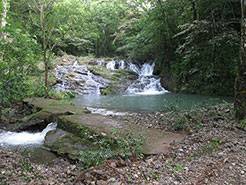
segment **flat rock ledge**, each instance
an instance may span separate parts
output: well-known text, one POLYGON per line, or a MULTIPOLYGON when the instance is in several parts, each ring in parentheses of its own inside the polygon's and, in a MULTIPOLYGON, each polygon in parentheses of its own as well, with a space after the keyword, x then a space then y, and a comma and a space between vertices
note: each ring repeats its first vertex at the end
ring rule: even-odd
POLYGON ((135 137, 142 135, 146 137, 145 143, 143 144, 144 154, 154 154, 167 153, 170 147, 173 142, 178 142, 184 139, 185 135, 168 132, 164 132, 158 129, 152 129, 132 124, 128 121, 117 120, 113 118, 96 114, 92 114, 87 109, 78 107, 70 104, 55 100, 38 98, 33 99, 28 99, 24 100, 24 103, 39 111, 26 118, 26 124, 30 123, 30 120, 34 120, 37 118, 41 120, 52 121, 57 121, 57 129, 48 133, 45 138, 45 145, 49 147, 54 152, 60 155, 65 156, 73 160, 77 160, 80 153, 86 149, 91 148, 93 149, 93 138, 89 139, 88 135, 96 135, 105 138, 113 138, 112 132, 116 132, 123 136, 130 133, 135 137))

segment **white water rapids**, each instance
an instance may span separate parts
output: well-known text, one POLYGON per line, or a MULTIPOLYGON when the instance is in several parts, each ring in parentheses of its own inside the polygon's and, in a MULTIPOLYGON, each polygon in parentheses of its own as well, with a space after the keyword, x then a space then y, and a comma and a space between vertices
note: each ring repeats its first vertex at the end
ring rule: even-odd
POLYGON ((51 123, 41 132, 34 133, 28 132, 16 132, 4 131, 0 133, 0 146, 7 146, 24 145, 42 145, 44 141, 46 134, 50 131, 56 129, 57 124, 55 123, 51 123))

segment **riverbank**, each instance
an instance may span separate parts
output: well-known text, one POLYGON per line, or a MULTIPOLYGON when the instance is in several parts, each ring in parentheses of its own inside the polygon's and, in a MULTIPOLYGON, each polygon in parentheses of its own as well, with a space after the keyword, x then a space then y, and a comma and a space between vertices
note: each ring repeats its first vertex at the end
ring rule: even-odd
POLYGON ((170 147, 171 152, 169 154, 151 155, 145 156, 141 159, 135 159, 124 161, 120 159, 110 160, 100 166, 86 170, 61 158, 59 158, 48 164, 44 164, 40 165, 32 163, 28 158, 24 158, 17 152, 10 151, 6 149, 0 149, 1 162, 0 169, 0 180, 1 184, 73 184, 111 184, 117 185, 126 184, 209 184, 246 184, 246 135, 243 124, 239 125, 235 124, 234 119, 232 105, 228 104, 226 105, 220 105, 194 110, 178 112, 138 114, 113 117, 121 120, 126 119, 132 123, 141 125, 150 128, 158 128, 166 131, 181 132, 187 133, 185 139, 180 142, 173 142, 170 147))

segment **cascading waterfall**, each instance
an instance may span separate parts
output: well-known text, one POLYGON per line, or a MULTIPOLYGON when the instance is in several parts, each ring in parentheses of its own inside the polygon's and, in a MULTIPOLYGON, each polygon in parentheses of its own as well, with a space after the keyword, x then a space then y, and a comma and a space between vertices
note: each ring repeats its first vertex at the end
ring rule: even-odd
POLYGON ((161 85, 160 80, 159 78, 153 75, 153 72, 155 64, 153 62, 152 64, 144 63, 140 68, 134 64, 132 64, 130 65, 130 69, 135 72, 139 75, 138 79, 132 84, 128 87, 127 92, 131 94, 154 95, 152 94, 162 94, 168 92, 168 91, 164 89, 161 85))
POLYGON ((87 83, 92 84, 94 83, 96 88, 96 94, 101 94, 100 91, 100 85, 93 79, 93 75, 88 69, 88 71, 87 75, 88 73, 88 79, 87 83))
MULTIPOLYGON (((76 60, 73 65, 63 66, 57 66, 55 71, 55 75, 59 82, 56 86, 56 90, 59 92, 66 91, 72 91, 78 94, 100 94, 100 89, 107 87, 107 80, 99 76, 95 75, 90 71, 86 65, 80 65, 76 60)), ((152 64, 146 63, 142 65, 137 64, 132 62, 122 60, 118 61, 113 60, 109 61, 106 61, 102 59, 98 59, 94 64, 101 66, 105 66, 109 70, 129 70, 134 72, 138 75, 138 79, 134 82, 127 88, 126 93, 131 94, 141 94, 145 95, 150 94, 161 94, 167 92, 161 85, 159 77, 153 75, 153 72, 155 64, 153 62, 152 64)))
POLYGON ((34 133, 28 132, 21 132, 17 133, 17 132, 4 131, 0 133, 0 146, 8 146, 25 145, 42 145, 44 141, 46 135, 49 131, 57 129, 56 128, 57 124, 55 123, 51 123, 41 132, 34 133))
POLYGON ((113 60, 109 62, 106 64, 107 69, 113 70, 124 69, 130 70, 138 74, 139 76, 137 80, 132 84, 130 85, 126 91, 129 94, 138 94, 147 95, 162 94, 168 92, 168 91, 164 89, 161 85, 160 80, 158 77, 153 75, 153 71, 155 66, 155 63, 150 64, 148 63, 143 64, 142 66, 138 66, 138 65, 131 62, 126 62, 122 60, 118 62, 113 60))

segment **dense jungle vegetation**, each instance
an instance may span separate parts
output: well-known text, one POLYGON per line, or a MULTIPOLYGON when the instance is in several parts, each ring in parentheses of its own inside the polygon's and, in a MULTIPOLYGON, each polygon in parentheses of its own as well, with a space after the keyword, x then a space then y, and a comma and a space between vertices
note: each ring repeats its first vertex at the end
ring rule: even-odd
POLYGON ((141 62, 146 61, 153 61, 157 63, 155 73, 165 79, 172 79, 172 85, 166 88, 174 91, 213 95, 234 95, 234 89, 237 67, 237 63, 240 59, 240 32, 241 26, 240 21, 241 15, 239 2, 235 0, 17 0, 3 0, 0 6, 1 15, 0 66, 0 105, 6 106, 27 96, 45 95, 48 84, 48 70, 55 56, 66 54, 71 54, 76 56, 117 57, 141 62), (45 78, 41 78, 33 84, 32 78, 45 72, 45 78), (44 65, 44 70, 40 71, 37 65, 44 65))

